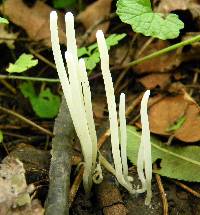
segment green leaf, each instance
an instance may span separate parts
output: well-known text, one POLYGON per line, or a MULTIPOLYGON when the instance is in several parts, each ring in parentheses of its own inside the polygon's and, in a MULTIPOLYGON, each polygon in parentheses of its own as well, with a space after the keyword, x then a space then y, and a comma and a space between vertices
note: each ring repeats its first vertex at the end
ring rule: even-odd
MULTIPOLYGON (((197 182, 200 182, 200 146, 167 146, 157 139, 152 137, 151 139, 152 151, 152 162, 154 162, 158 159, 161 159, 161 164, 160 162, 161 168, 153 171, 163 176, 167 176, 167 177, 181 180, 197 182)), ((127 126, 127 154, 132 163, 136 165, 137 161, 137 157, 140 141, 141 136, 141 132, 138 132, 135 127, 127 126)))
POLYGON ((23 82, 23 83, 19 85, 20 90, 24 96, 24 97, 29 98, 37 97, 33 84, 30 82, 23 82))
POLYGON ((60 97, 56 95, 53 94, 49 88, 47 88, 39 93, 39 95, 37 95, 33 86, 32 82, 25 82, 19 86, 22 93, 25 97, 29 99, 33 109, 37 116, 38 116, 41 118, 54 118, 58 113, 60 105, 60 97))
POLYGON ((78 58, 84 55, 89 55, 88 51, 87 51, 86 47, 81 47, 83 48, 79 48, 77 54, 78 54, 78 58))
POLYGON ((7 19, 0 17, 0 24, 9 24, 9 21, 7 19))
POLYGON ((110 47, 113 46, 117 45, 119 42, 119 41, 123 39, 126 35, 125 33, 121 34, 111 34, 106 40, 106 42, 108 50, 110 50, 110 47))
MULTIPOLYGON (((84 57, 86 65, 86 68, 91 71, 92 70, 96 67, 96 64, 100 61, 100 57, 98 49, 97 43, 95 43, 87 47, 83 47, 78 49, 78 57, 84 57)), ((107 39, 106 37, 106 42, 108 49, 108 50, 113 46, 117 45, 119 42, 121 40, 127 35, 123 33, 124 34, 111 34, 107 39)))
POLYGON ((3 133, 0 129, 0 143, 4 142, 3 141, 3 133))
POLYGON ((30 54, 25 54, 25 53, 21 55, 20 56, 13 65, 11 62, 6 70, 7 72, 12 73, 20 73, 25 71, 37 65, 38 64, 38 60, 37 59, 33 59, 34 56, 30 54))
POLYGON ((92 70, 96 67, 96 64, 100 61, 100 57, 99 52, 95 52, 89 57, 83 59, 85 59, 86 67, 87 69, 91 71, 92 70))
POLYGON ((133 29, 135 32, 144 34, 146 36, 150 36, 164 40, 168 39, 172 39, 178 37, 180 29, 184 28, 184 23, 180 20, 176 14, 171 14, 165 15, 161 13, 154 13, 151 7, 151 3, 150 0, 118 0, 117 5, 117 13, 122 21, 123 22, 131 25, 133 29))
POLYGON ((173 132, 180 128, 181 128, 184 123, 186 119, 186 117, 185 116, 181 116, 175 123, 168 128, 167 127, 167 132, 173 132))
POLYGON ((67 9, 69 7, 74 7, 76 5, 77 1, 78 0, 53 0, 53 4, 54 8, 61 9, 67 9))

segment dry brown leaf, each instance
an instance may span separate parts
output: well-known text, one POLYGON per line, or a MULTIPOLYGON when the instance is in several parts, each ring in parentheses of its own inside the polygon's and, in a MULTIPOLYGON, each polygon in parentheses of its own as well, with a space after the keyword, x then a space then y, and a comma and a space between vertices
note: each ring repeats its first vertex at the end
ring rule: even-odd
POLYGON ((196 0, 175 0, 177 1, 171 0, 162 0, 158 6, 155 10, 156 12, 169 13, 172 11, 179 10, 185 10, 189 9, 190 10, 192 8, 198 7, 199 2, 196 0))
MULTIPOLYGON (((1 11, 3 11, 4 15, 8 16, 10 21, 23 28, 27 33, 30 38, 35 41, 43 41, 44 44, 50 47, 51 45, 50 39, 49 18, 50 13, 53 9, 41 1, 36 1, 36 3, 31 7, 26 6, 23 2, 22 0, 6 0, 3 7, 2 6, 1 11)), ((66 43, 66 39, 64 31, 61 29, 64 29, 64 24, 61 20, 61 18, 60 18, 58 23, 59 27, 59 33, 60 43, 64 44, 66 43)), ((59 12, 59 17, 62 17, 60 13, 59 12)))
MULTIPOLYGON (((82 12, 77 16, 77 21, 79 21, 83 24, 87 31, 91 26, 93 26, 100 20, 101 20, 110 14, 112 0, 98 0, 90 5, 82 12)), ((105 34, 109 27, 109 22, 105 22, 105 23, 98 25, 96 29, 94 29, 91 35, 88 39, 88 42, 91 43, 95 41, 96 39, 96 30, 101 29, 105 34)))
MULTIPOLYGON (((173 51, 172 52, 166 53, 166 54, 156 58, 152 59, 141 64, 137 65, 133 67, 136 72, 140 73, 159 72, 165 72, 169 71, 174 68, 180 65, 181 61, 181 55, 177 53, 179 52, 173 51)), ((169 45, 170 44, 166 41, 164 41, 158 40, 158 41, 151 43, 145 51, 144 51, 140 57, 143 57, 147 55, 162 49, 168 47, 169 45)))
POLYGON ((100 124, 104 118, 104 113, 106 105, 106 101, 105 97, 99 96, 95 96, 92 100, 93 110, 95 118, 95 122, 96 120, 97 124, 100 124))
POLYGON ((154 73, 156 74, 152 74, 146 75, 146 76, 139 79, 139 81, 144 87, 148 89, 152 89, 158 86, 163 89, 163 88, 169 84, 170 80, 170 74, 168 73, 154 73))
MULTIPOLYGON (((176 138, 182 141, 187 142, 195 142, 200 140, 200 108, 196 102, 185 92, 182 90, 184 93, 180 94, 182 95, 164 97, 163 99, 152 105, 149 111, 150 131, 157 134, 169 136, 173 134, 176 138), (186 119, 182 126, 173 133, 166 132, 168 128, 169 128, 182 117, 183 115, 186 119)), ((156 100, 156 97, 152 98, 156 100)))
POLYGON ((162 0, 156 9, 156 12, 168 13, 172 11, 179 10, 184 10, 188 9, 188 4, 189 2, 190 4, 191 0, 162 0))
POLYGON ((179 10, 189 10, 194 18, 200 18, 200 2, 197 0, 162 0, 158 6, 155 10, 156 12, 167 13, 174 12, 172 11, 179 10))

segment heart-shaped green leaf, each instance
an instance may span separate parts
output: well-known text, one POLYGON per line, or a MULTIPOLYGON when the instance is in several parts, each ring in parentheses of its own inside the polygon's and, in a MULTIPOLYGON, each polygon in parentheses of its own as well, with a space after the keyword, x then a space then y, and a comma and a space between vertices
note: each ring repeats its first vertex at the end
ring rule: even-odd
POLYGON ((158 38, 164 40, 169 39, 176 38, 179 34, 180 29, 184 28, 184 23, 180 20, 176 14, 171 14, 165 15, 161 13, 155 13, 152 11, 151 4, 150 0, 118 0, 117 5, 117 13, 122 21, 123 22, 131 25, 134 31, 140 33, 144 34, 146 36, 150 36, 158 38))

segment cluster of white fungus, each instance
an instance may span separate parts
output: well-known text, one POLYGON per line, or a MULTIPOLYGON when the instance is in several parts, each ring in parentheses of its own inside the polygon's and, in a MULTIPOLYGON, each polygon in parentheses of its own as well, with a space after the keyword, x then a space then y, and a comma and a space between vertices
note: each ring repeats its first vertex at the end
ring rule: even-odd
MULTIPOLYGON (((92 184, 92 176, 95 171, 97 155, 97 138, 93 116, 90 88, 86 70, 84 59, 78 59, 77 53, 77 49, 74 26, 74 18, 71 12, 66 13, 65 18, 66 26, 67 48, 65 55, 68 71, 66 71, 61 52, 59 42, 57 22, 57 13, 53 10, 50 15, 50 25, 52 48, 57 70, 63 91, 71 116, 77 135, 80 141, 84 158, 84 169, 83 182, 86 193, 90 191, 92 184)), ((120 131, 117 117, 116 104, 112 79, 109 67, 109 56, 103 32, 99 30, 96 34, 101 61, 101 68, 104 81, 107 100, 109 115, 111 138, 112 152, 115 170, 115 175, 119 183, 127 189, 130 193, 143 192, 147 190, 147 195, 145 203, 149 205, 151 198, 151 182, 152 174, 151 151, 149 125, 147 111, 147 103, 150 92, 146 91, 142 100, 141 105, 142 136, 138 156, 138 174, 142 184, 142 189, 138 190, 134 190, 130 182, 131 180, 128 175, 128 171, 126 147, 127 141, 125 110, 125 94, 121 93, 120 98, 119 111, 120 131)))
POLYGON ((85 191, 89 193, 92 185, 92 175, 96 165, 97 147, 97 142, 96 133, 91 103, 91 97, 85 65, 84 60, 78 60, 77 53, 77 48, 75 36, 74 23, 74 18, 71 12, 65 14, 65 18, 66 26, 67 48, 67 52, 65 53, 65 57, 67 65, 68 70, 68 74, 67 74, 60 49, 58 33, 57 20, 57 14, 54 10, 50 15, 50 22, 51 40, 53 53, 56 66, 58 74, 64 94, 71 116, 77 135, 80 141, 84 158, 84 171, 83 180, 85 191))

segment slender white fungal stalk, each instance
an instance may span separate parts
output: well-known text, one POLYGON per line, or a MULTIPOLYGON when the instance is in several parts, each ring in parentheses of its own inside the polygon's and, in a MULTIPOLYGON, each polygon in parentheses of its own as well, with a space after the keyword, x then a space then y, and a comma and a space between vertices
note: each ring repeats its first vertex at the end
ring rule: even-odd
POLYGON ((120 97, 119 112, 120 126, 121 148, 121 155, 123 170, 123 174, 126 180, 128 180, 128 172, 127 155, 127 138, 126 125, 125 108, 125 94, 123 93, 121 93, 120 97))
POLYGON ((134 193, 136 192, 133 190, 131 185, 125 181, 122 171, 122 163, 120 154, 119 143, 119 137, 118 126, 117 115, 115 98, 114 93, 114 89, 111 75, 109 67, 109 58, 108 51, 106 43, 103 32, 99 29, 96 34, 98 47, 99 49, 101 61, 101 68, 103 76, 106 94, 108 107, 109 115, 110 126, 111 136, 112 153, 113 157, 116 174, 116 177, 119 183, 126 188, 129 192, 134 193))
POLYGON ((77 48, 75 36, 74 21, 74 17, 72 13, 71 12, 67 12, 65 15, 66 30, 67 44, 67 51, 72 54, 73 57, 76 64, 77 65, 78 65, 77 48))
POLYGON ((91 127, 95 128, 94 124, 93 126, 88 124, 95 121, 90 120, 90 122, 87 121, 88 117, 92 113, 85 113, 89 110, 83 105, 90 102, 91 102, 91 97, 85 96, 83 102, 82 88, 79 75, 79 67, 78 62, 76 40, 75 41, 74 19, 72 13, 67 13, 65 18, 66 22, 67 29, 66 31, 68 50, 65 55, 67 63, 68 69, 69 78, 66 72, 60 48, 59 41, 57 23, 57 15, 54 10, 50 15, 50 23, 51 37, 52 47, 54 58, 56 64, 57 70, 66 101, 69 109, 76 132, 81 144, 82 149, 85 163, 84 166, 83 182, 86 193, 90 191, 92 183, 92 172, 94 168, 95 163, 92 153, 94 149, 93 146, 96 143, 92 143, 92 138, 90 134, 91 127), (86 99, 90 99, 87 102, 86 99))
POLYGON ((87 74, 86 68, 85 64, 84 59, 80 59, 79 62, 79 69, 80 75, 83 91, 84 98, 84 102, 86 113, 86 114, 88 125, 89 130, 92 141, 92 145, 93 153, 92 152, 93 158, 93 165, 97 164, 96 163, 97 151, 97 138, 95 126, 93 115, 92 105, 91 98, 91 94, 90 87, 87 74))
POLYGON ((148 205, 149 205, 151 200, 152 194, 151 186, 152 172, 152 166, 151 153, 151 149, 150 134, 148 117, 147 110, 147 105, 150 93, 150 90, 147 90, 144 94, 144 95, 141 102, 141 108, 140 112, 141 116, 142 132, 140 147, 139 149, 138 156, 137 166, 138 172, 139 177, 142 183, 142 190, 147 190, 147 195, 145 200, 145 204, 148 205), (144 174, 145 171, 145 176, 144 174))

